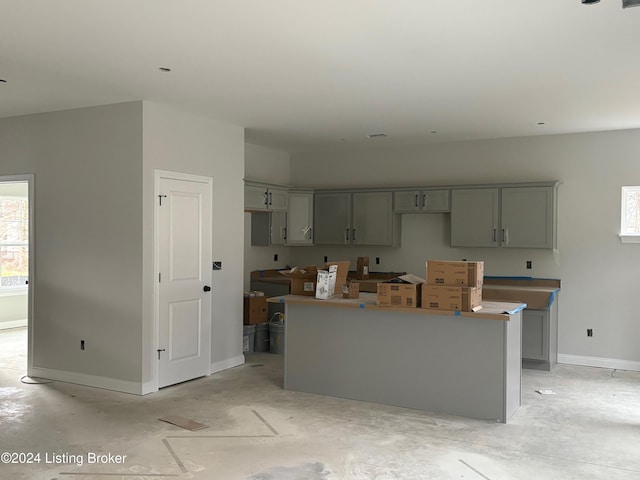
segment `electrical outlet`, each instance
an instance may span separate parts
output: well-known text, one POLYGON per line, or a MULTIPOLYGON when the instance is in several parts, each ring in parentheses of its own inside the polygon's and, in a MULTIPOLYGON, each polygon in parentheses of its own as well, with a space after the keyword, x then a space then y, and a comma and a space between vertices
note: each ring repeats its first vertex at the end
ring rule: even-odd
POLYGON ((276 261, 278 261, 278 254, 274 254, 273 260, 276 261))
POLYGON ((327 263, 328 261, 328 256, 324 256, 324 263, 327 263))
POLYGON ((587 336, 589 337, 593 337, 593 329, 587 329, 587 336))
POLYGON ((526 269, 532 269, 532 262, 531 260, 527 260, 526 263, 526 269))
POLYGON ((376 264, 378 264, 379 266, 380 262, 380 257, 376 257, 376 264))
POLYGON ((80 342, 80 348, 81 350, 85 350, 85 342, 86 341, 82 340, 80 342))

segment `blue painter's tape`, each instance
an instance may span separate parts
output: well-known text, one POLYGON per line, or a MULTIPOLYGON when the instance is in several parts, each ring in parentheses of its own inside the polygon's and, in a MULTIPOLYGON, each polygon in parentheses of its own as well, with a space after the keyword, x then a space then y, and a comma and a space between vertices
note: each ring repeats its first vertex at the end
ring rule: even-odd
POLYGON ((547 308, 551 308, 551 307, 554 302, 559 289, 555 289, 557 290, 552 291, 549 297, 547 308))
POLYGON ((459 311, 455 311, 454 314, 456 316, 461 316, 461 312, 459 311))
POLYGON ((521 305, 512 310, 506 311, 503 313, 508 314, 514 314, 525 309, 528 306, 525 304, 521 304, 521 305))
POLYGON ((279 301, 279 303, 285 303, 285 302, 284 298, 280 298, 279 301))
POLYGON ((365 308, 365 304, 364 303, 360 303, 359 306, 360 309, 364 309, 365 308))

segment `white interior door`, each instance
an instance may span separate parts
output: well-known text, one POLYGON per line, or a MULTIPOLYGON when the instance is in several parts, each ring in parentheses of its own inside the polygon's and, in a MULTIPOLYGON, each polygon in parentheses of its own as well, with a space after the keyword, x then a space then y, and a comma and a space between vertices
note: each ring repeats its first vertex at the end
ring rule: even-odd
POLYGON ((158 289, 158 388, 163 387, 209 374, 211 341, 211 212, 212 184, 210 179, 200 177, 168 178, 161 176, 158 182, 158 289))

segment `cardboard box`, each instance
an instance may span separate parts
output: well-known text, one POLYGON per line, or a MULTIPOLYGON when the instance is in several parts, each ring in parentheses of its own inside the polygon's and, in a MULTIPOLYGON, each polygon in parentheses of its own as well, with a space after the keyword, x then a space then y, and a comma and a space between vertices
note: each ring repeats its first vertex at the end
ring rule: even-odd
POLYGON ((359 298, 359 283, 354 282, 350 282, 348 285, 344 285, 342 286, 343 298, 350 299, 355 299, 359 298))
POLYGON ((334 294, 337 296, 341 295, 342 291, 342 285, 346 284, 350 265, 350 261, 328 261, 324 269, 328 270, 331 265, 336 265, 337 267, 336 278, 335 283, 334 294))
POLYGON ((369 279, 369 257, 358 257, 357 262, 356 279, 365 280, 369 279))
POLYGON ((450 261, 427 260, 426 264, 427 278, 427 284, 434 285, 469 287, 482 287, 484 274, 484 262, 450 261))
POLYGON ((435 310, 462 311, 468 312, 481 310, 482 306, 482 289, 478 287, 462 287, 450 286, 432 285, 427 283, 422 285, 422 301, 421 308, 435 310))
MULTIPOLYGON (((303 268, 294 267, 290 270, 282 270, 278 272, 286 277, 290 280, 290 293, 296 295, 315 296, 318 271, 317 266, 314 265, 303 268)), ((341 295, 341 286, 346 283, 350 262, 348 261, 335 261, 326 263, 325 270, 328 270, 330 265, 337 265, 336 280, 334 294, 341 295)))
POLYGON ((290 293, 294 295, 298 295, 315 296, 317 277, 317 266, 309 266, 302 269, 294 267, 290 270, 279 271, 280 273, 290 279, 290 293))
POLYGON ((268 310, 267 297, 263 296, 244 296, 243 320, 243 324, 248 325, 260 324, 268 321, 268 310))
POLYGON ((420 305, 421 287, 425 280, 410 274, 399 277, 395 280, 387 282, 379 282, 377 285, 377 306, 390 307, 417 308, 420 305))

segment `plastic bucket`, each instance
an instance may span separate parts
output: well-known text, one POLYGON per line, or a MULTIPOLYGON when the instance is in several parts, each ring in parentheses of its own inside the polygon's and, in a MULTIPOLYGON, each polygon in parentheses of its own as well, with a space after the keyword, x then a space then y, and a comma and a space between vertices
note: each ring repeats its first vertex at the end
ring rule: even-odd
POLYGON ((269 323, 265 322, 265 323, 255 325, 255 335, 254 352, 269 352, 270 348, 269 343, 270 343, 269 328, 269 323))
POLYGON ((256 330, 256 325, 243 325, 243 353, 254 353, 255 334, 256 330))
POLYGON ((280 354, 284 353, 284 322, 280 321, 275 322, 269 322, 270 338, 270 352, 276 354, 280 354))

